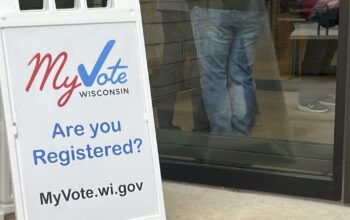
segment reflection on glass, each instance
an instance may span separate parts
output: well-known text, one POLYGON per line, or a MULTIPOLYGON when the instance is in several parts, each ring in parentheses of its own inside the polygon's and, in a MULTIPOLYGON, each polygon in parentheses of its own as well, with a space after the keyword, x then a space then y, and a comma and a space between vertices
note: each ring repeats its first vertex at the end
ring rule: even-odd
POLYGON ((162 158, 218 165, 233 166, 331 176, 333 160, 334 119, 339 11, 339 0, 283 0, 277 1, 255 0, 156 0, 141 2, 147 53, 155 114, 158 130, 159 151, 162 158))
MULTIPOLYGON (((162 158, 186 162, 193 162, 226 166, 248 167, 254 169, 274 170, 326 176, 332 176, 335 96, 337 64, 337 54, 339 11, 339 0, 152 0, 140 1, 155 114, 158 130, 157 134, 159 151, 162 158)), ((42 0, 20 0, 21 10, 43 8, 42 0)), ((106 7, 107 0, 87 0, 89 7, 106 7)), ((59 0, 59 8, 69 8, 73 6, 73 0, 59 0)))
POLYGON ((201 4, 194 2, 194 6, 192 10, 192 23, 200 66, 200 76, 204 102, 210 122, 211 131, 216 134, 248 135, 255 121, 255 83, 252 74, 252 69, 255 59, 256 42, 264 24, 266 19, 265 11, 265 0, 244 1, 223 1, 221 5, 219 1, 202 8, 201 4))
MULTIPOLYGON (((149 0, 140 1, 144 26, 144 31, 154 107, 158 130, 157 137, 161 158, 217 165, 300 173, 327 176, 332 176, 335 96, 337 65, 337 54, 339 11, 339 0, 171 0, 149 0)), ((21 9, 41 9, 43 5, 41 0, 19 0, 21 9)), ((108 0, 87 0, 89 7, 105 7, 108 0)), ((59 8, 71 8, 74 4, 73 0, 56 1, 59 8)))
MULTIPOLYGON (((198 69, 195 50, 193 46, 189 46, 193 41, 193 33, 190 21, 190 8, 186 1, 156 1, 156 9, 160 12, 162 20, 163 36, 164 40, 162 60, 158 72, 154 74, 153 81, 154 95, 161 97, 156 105, 159 124, 160 129, 171 129, 180 130, 181 126, 173 124, 174 116, 174 108, 176 97, 174 94, 180 93, 183 89, 184 85, 183 84, 186 74, 197 75, 198 77, 198 69)), ((193 131, 200 131, 207 132, 209 129, 209 124, 204 106, 202 96, 200 90, 195 94, 191 95, 192 111, 193 131)))
POLYGON ((317 22, 318 33, 315 39, 311 39, 306 42, 305 50, 301 68, 302 82, 304 86, 299 93, 299 100, 298 109, 302 111, 316 113, 323 113, 330 110, 328 106, 335 106, 335 96, 334 85, 332 85, 330 89, 325 86, 334 83, 334 80, 330 79, 321 80, 321 75, 335 75, 337 71, 335 66, 332 65, 332 60, 337 50, 337 40, 335 39, 322 40, 316 38, 321 36, 321 27, 326 29, 325 32, 325 36, 329 35, 329 29, 337 25, 339 21, 339 0, 328 0, 326 1, 302 1, 303 17, 307 20, 311 20, 317 22), (312 84, 312 82, 316 82, 319 80, 324 81, 328 81, 331 83, 316 83, 312 84))

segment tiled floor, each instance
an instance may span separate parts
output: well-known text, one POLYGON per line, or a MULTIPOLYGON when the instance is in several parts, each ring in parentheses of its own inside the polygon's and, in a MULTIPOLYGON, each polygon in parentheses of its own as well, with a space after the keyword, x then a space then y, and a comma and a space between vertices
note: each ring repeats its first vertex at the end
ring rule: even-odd
POLYGON ((165 182, 164 186, 165 198, 165 202, 168 220, 346 220, 350 219, 350 207, 346 207, 341 203, 288 196, 277 195, 273 194, 237 190, 187 184, 182 184, 171 182, 165 182))
MULTIPOLYGON (((340 203, 336 202, 319 200, 257 192, 230 189, 173 182, 165 181, 163 185, 167 218, 169 220, 346 220, 350 219, 350 207, 347 207, 340 203)), ((13 215, 9 215, 5 220, 15 220, 13 215)), ((110 219, 118 219, 116 216, 110 219)))

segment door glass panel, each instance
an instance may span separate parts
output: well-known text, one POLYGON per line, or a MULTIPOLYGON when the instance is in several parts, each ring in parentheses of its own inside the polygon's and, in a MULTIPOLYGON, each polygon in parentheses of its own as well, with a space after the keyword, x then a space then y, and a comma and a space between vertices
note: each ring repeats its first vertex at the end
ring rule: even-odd
POLYGON ((159 150, 162 159, 194 162, 217 165, 300 173, 328 176, 332 176, 336 76, 337 70, 337 44, 338 38, 339 0, 286 0, 276 1, 254 0, 236 0, 232 1, 218 0, 156 0, 154 1, 141 1, 141 5, 156 124, 159 150))
MULTIPOLYGON (((148 64, 160 157, 163 159, 226 166, 327 176, 332 176, 333 164, 335 100, 339 11, 339 0, 216 0, 140 0, 141 6, 148 64)), ((20 0, 21 10, 43 8, 42 0, 20 0)), ((88 0, 88 7, 106 7, 107 0, 88 0)), ((75 4, 72 0, 60 1, 59 8, 70 8, 75 4)))

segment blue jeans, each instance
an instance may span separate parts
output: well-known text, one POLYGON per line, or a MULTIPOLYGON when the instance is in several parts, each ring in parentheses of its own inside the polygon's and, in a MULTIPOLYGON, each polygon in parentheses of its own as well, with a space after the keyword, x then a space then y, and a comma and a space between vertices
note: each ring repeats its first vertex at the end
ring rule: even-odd
POLYGON ((266 20, 266 12, 211 9, 196 7, 191 11, 191 17, 197 53, 200 66, 201 84, 203 92, 203 98, 210 122, 211 132, 218 134, 224 134, 245 136, 249 134, 255 120, 255 82, 252 75, 252 66, 255 61, 256 42, 266 20))

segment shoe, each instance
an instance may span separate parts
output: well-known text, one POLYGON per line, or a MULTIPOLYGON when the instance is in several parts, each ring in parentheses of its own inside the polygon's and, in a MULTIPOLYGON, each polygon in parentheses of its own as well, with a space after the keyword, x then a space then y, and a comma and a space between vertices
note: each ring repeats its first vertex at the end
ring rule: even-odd
POLYGON ((174 126, 176 125, 168 124, 170 125, 162 125, 161 124, 160 129, 171 129, 176 130, 180 130, 182 129, 178 126, 174 126))
POLYGON ((330 106, 335 106, 335 96, 333 95, 329 95, 329 96, 325 98, 318 101, 320 104, 330 106))
POLYGON ((329 111, 329 109, 325 106, 316 102, 314 103, 308 103, 304 105, 305 104, 300 104, 299 102, 298 107, 298 109, 301 111, 313 113, 324 113, 329 111))

